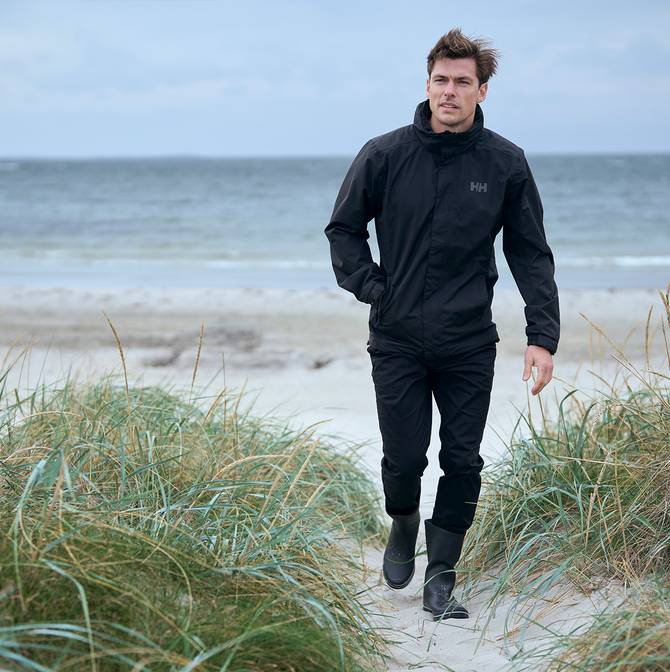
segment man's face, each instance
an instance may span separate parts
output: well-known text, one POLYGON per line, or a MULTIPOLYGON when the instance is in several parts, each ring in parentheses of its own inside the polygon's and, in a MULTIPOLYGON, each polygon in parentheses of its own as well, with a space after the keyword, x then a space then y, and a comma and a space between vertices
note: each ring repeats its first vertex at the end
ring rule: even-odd
POLYGON ((482 102, 486 96, 488 84, 478 85, 475 58, 470 57, 457 59, 445 58, 435 61, 426 89, 432 114, 431 119, 431 126, 435 132, 449 131, 454 132, 462 132, 467 130, 473 123, 476 104, 482 102))

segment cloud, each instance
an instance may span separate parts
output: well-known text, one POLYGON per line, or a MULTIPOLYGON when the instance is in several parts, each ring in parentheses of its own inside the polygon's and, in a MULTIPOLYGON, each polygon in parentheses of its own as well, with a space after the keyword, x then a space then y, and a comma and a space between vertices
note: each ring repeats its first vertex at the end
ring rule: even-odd
MULTIPOLYGON (((246 5, 220 1, 47 2, 0 0, 0 98, 0 132, 3 146, 14 152, 86 153, 94 136, 95 151, 142 152, 144 137, 152 134, 168 154, 174 150, 176 124, 181 126, 180 142, 196 129, 208 149, 236 146, 236 152, 304 150, 353 153, 362 135, 372 136, 411 121, 415 103, 424 96, 425 55, 438 36, 452 25, 461 25, 466 34, 489 36, 503 52, 502 67, 490 85, 487 122, 496 130, 512 129, 516 142, 544 149, 554 145, 580 147, 596 138, 604 146, 621 146, 625 139, 604 132, 598 116, 622 128, 642 111, 659 119, 670 100, 670 80, 664 69, 670 55, 665 36, 669 14, 662 4, 643 1, 633 8, 612 3, 545 5, 530 14, 528 0, 452 7, 446 20, 431 20, 397 0, 365 2, 278 3, 249 0, 246 5), (239 134, 239 126, 246 123, 261 129, 271 125, 283 129, 279 134, 239 134), (98 134, 104 121, 105 135, 98 134)), ((636 144, 670 148, 670 134, 643 128, 636 133, 636 144)))

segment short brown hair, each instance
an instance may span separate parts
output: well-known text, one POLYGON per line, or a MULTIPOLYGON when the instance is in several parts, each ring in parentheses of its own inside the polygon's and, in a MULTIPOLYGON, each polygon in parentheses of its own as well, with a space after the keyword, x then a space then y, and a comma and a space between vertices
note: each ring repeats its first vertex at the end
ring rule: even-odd
POLYGON ((480 38, 471 39, 463 35, 460 28, 456 27, 440 38, 428 55, 427 62, 428 75, 430 79, 435 62, 439 59, 446 58, 464 58, 471 57, 475 59, 477 76, 480 85, 488 81, 491 76, 496 72, 500 55, 498 50, 488 47, 489 41, 480 38))

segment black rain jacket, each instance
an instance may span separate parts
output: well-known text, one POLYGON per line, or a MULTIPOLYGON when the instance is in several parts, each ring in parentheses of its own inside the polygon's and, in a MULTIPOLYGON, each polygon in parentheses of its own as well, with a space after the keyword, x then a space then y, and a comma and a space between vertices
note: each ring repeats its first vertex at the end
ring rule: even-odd
POLYGON ((504 253, 525 304, 527 344, 540 345, 554 354, 558 347, 560 321, 558 292, 554 279, 554 258, 545 238, 542 203, 523 149, 483 126, 483 111, 478 103, 472 127, 461 133, 435 133, 430 126, 430 107, 427 99, 417 106, 413 123, 369 140, 355 157, 338 192, 330 222, 325 229, 337 284, 355 295, 358 300, 370 304, 370 349, 439 356, 500 341, 491 310, 493 287, 498 278, 493 243, 502 228, 504 253), (372 261, 367 224, 374 218, 381 263, 372 261))

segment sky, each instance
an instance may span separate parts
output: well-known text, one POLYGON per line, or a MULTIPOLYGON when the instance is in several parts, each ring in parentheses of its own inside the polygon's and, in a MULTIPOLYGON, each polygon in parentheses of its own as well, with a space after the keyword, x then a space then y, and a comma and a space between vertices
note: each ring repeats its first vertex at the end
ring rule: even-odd
POLYGON ((531 153, 670 152, 670 2, 666 0, 578 0, 482 0, 478 2, 332 1, 122 0, 0 0, 0 157, 201 156, 353 156, 368 139, 412 122, 416 105, 425 98, 426 58, 437 39, 453 27, 460 27, 467 36, 488 38, 502 53, 498 72, 491 79, 483 108, 485 125, 531 153))

